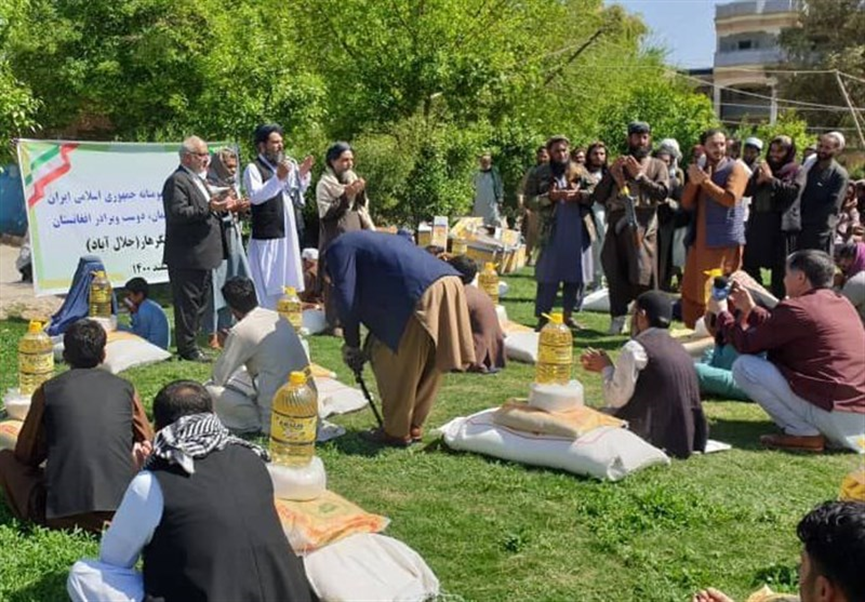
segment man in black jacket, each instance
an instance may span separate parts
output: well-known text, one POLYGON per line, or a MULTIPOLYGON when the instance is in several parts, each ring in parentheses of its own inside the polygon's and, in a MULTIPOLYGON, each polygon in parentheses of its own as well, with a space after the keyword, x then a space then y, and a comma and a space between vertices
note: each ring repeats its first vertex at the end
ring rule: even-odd
POLYGON ((845 145, 844 136, 839 132, 830 132, 821 136, 814 162, 806 161, 800 175, 802 186, 799 199, 801 218, 801 230, 798 235, 797 250, 814 249, 833 255, 835 231, 839 212, 847 192, 848 173, 835 159, 843 152, 845 145))
POLYGON ((167 265, 173 298, 176 346, 181 359, 192 361, 209 361, 197 346, 196 337, 211 290, 211 273, 222 261, 225 255, 219 219, 214 212, 228 210, 231 201, 211 196, 204 181, 209 158, 207 144, 195 135, 184 140, 180 150, 180 166, 165 182, 162 195, 166 222, 164 261, 167 265))

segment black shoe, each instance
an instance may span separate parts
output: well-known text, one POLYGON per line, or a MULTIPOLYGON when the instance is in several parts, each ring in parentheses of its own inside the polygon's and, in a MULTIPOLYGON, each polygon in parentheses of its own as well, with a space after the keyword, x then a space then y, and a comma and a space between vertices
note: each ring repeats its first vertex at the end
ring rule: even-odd
POLYGON ((535 332, 540 332, 549 321, 546 317, 542 317, 540 318, 539 318, 538 322, 535 328, 535 332))
POLYGON ((187 354, 180 354, 179 359, 183 361, 187 361, 199 363, 212 363, 212 358, 211 358, 200 351, 197 349, 187 354))

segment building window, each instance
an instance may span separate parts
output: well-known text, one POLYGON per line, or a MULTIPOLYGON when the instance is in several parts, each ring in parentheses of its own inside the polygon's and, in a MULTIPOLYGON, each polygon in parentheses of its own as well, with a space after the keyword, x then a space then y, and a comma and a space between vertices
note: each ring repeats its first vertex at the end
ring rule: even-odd
POLYGON ((753 45, 752 40, 739 40, 738 42, 737 49, 740 50, 748 50, 752 49, 753 45))

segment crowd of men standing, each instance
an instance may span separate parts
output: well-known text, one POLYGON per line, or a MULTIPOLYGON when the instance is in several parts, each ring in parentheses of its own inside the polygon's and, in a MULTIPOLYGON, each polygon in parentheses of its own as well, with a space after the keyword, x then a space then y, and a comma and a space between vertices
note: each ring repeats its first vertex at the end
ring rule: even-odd
MULTIPOLYGON (((554 136, 537 151, 537 164, 526 173, 517 198, 529 253, 536 262, 536 314, 541 328, 561 286, 565 318, 580 309, 584 293, 606 282, 609 292, 611 335, 623 332, 628 305, 641 293, 654 288, 681 294, 681 317, 691 328, 706 310, 709 275, 714 269, 728 275, 742 269, 761 282, 761 269, 771 270, 773 295, 783 299, 785 260, 794 250, 817 249, 832 255, 837 242, 861 241, 864 232, 859 209, 865 202, 865 182, 848 184, 847 171, 836 161, 846 145, 842 134, 830 131, 800 162, 793 139, 782 134, 771 140, 762 159, 763 141, 748 137, 743 146, 718 129, 707 130, 691 151, 690 164, 682 170, 683 157, 678 141, 666 138, 653 150, 650 124, 634 121, 627 128, 627 151, 610 163, 604 142, 593 142, 587 149, 573 148, 565 136, 554 136)), ((481 171, 491 169, 488 157, 482 160, 481 171)))

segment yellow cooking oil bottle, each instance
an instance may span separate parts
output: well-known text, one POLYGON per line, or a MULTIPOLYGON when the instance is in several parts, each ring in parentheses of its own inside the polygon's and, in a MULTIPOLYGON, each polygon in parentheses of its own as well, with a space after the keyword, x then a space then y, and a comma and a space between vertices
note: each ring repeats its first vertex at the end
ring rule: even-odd
POLYGON ((535 382, 539 384, 566 384, 570 381, 573 358, 573 336, 569 327, 564 324, 562 312, 554 312, 549 315, 549 321, 542 329, 539 336, 538 353, 535 382))
POLYGON ((29 322, 27 333, 20 339, 18 348, 19 384, 20 395, 29 396, 44 382, 54 376, 54 354, 52 340, 43 330, 43 323, 34 320, 29 322))
POLYGON ((93 277, 90 285, 89 308, 89 317, 94 318, 103 318, 110 319, 112 315, 112 286, 104 270, 98 270, 93 273, 93 277))
POLYGON ((299 332, 302 326, 302 320, 303 316, 302 309, 302 303, 298 295, 295 287, 285 286, 283 295, 279 300, 277 306, 278 313, 290 323, 294 328, 296 332, 299 332))
POLYGON ((479 283, 480 287, 490 298, 495 306, 499 304, 499 279, 493 262, 486 262, 483 270, 479 275, 479 283))
POLYGON ((307 378, 304 372, 292 372, 288 382, 279 389, 273 400, 271 417, 270 450, 273 461, 277 464, 290 467, 307 466, 314 456, 318 413, 318 404, 316 391, 307 383, 307 378))

